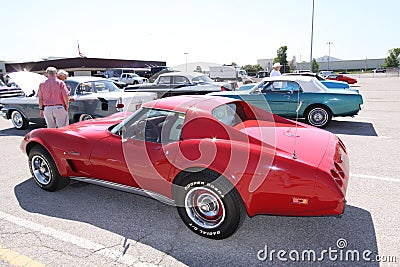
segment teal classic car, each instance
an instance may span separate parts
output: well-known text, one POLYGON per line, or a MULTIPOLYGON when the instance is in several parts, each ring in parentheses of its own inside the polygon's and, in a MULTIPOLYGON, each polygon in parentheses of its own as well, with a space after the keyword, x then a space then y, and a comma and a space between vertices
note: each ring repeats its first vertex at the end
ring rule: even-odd
POLYGON ((333 116, 354 116, 360 111, 363 100, 362 96, 356 91, 345 89, 329 89, 314 77, 304 76, 277 76, 265 78, 259 83, 249 90, 235 91, 228 91, 211 93, 210 95, 215 95, 241 99, 251 104, 259 107, 286 118, 305 118, 306 122, 311 125, 322 128, 327 126, 331 120, 333 116))

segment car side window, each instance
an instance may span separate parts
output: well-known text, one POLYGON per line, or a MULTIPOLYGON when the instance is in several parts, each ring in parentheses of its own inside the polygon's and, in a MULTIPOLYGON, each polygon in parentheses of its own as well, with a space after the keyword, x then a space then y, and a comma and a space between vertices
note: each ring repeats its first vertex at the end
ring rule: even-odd
POLYGON ((161 76, 163 77, 159 77, 159 81, 157 82, 160 84, 170 84, 170 77, 168 76, 161 76))
POLYGON ((185 118, 185 114, 176 112, 156 109, 147 109, 145 108, 135 116, 128 120, 123 127, 122 136, 125 138, 129 138, 137 140, 143 140, 147 142, 162 143, 167 143, 179 141, 185 118))
POLYGON ((173 84, 189 84, 189 80, 186 77, 182 76, 174 76, 173 79, 173 84))

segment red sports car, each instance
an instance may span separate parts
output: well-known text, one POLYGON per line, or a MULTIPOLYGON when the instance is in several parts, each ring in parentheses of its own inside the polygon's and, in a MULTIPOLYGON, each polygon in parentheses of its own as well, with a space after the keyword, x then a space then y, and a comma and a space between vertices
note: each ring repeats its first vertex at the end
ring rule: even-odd
POLYGON ((184 223, 196 234, 215 239, 226 238, 233 234, 247 215, 251 217, 260 214, 300 216, 341 215, 344 210, 349 171, 348 159, 345 146, 335 135, 326 131, 282 118, 238 100, 222 97, 200 96, 177 96, 145 103, 140 109, 124 118, 124 113, 118 113, 106 118, 85 121, 58 129, 36 129, 26 135, 20 147, 29 157, 29 166, 35 182, 45 190, 54 191, 67 185, 70 179, 88 182, 149 196, 177 206, 178 212, 184 223))
POLYGON ((354 78, 347 76, 346 76, 342 74, 331 74, 326 77, 325 78, 329 80, 334 80, 346 82, 349 84, 353 84, 357 83, 357 80, 354 78))

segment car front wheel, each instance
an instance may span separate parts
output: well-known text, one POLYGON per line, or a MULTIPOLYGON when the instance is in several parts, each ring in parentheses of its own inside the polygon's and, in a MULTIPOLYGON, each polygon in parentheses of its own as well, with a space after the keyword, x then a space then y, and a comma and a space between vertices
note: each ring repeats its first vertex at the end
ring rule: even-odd
POLYGON ((326 107, 320 106, 315 106, 313 107, 308 109, 306 112, 305 116, 307 123, 311 125, 316 127, 323 128, 327 126, 330 122, 332 118, 332 113, 326 107))
POLYGON ((47 191, 55 191, 61 189, 70 183, 68 178, 63 178, 59 173, 55 163, 49 152, 42 147, 36 146, 29 151, 29 163, 30 171, 36 183, 43 189, 47 191))
POLYGON ((20 130, 25 129, 27 129, 29 124, 28 122, 20 112, 15 110, 11 114, 11 120, 15 128, 20 130))
POLYGON ((192 231, 199 235, 213 239, 223 239, 232 235, 240 226, 246 215, 244 206, 239 194, 232 184, 228 182, 225 178, 219 176, 214 173, 205 172, 193 174, 185 178, 178 189, 175 198, 179 215, 187 227, 192 231))

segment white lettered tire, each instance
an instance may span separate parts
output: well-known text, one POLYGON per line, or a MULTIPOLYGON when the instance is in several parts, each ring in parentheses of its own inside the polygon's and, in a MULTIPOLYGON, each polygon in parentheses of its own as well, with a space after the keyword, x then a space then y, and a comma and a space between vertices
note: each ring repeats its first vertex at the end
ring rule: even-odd
POLYGON ((28 154, 29 158, 29 167, 32 175, 36 183, 43 189, 47 191, 55 191, 67 186, 69 182, 69 178, 65 178, 60 175, 57 168, 55 163, 49 152, 44 148, 38 145, 37 145, 31 149, 28 154))
POLYGON ((241 198, 239 194, 232 184, 224 178, 213 172, 209 171, 204 171, 190 175, 178 183, 181 186, 175 190, 175 199, 177 206, 178 213, 185 224, 188 228, 197 234, 212 239, 223 239, 232 235, 239 228, 246 216, 246 212, 241 198))

